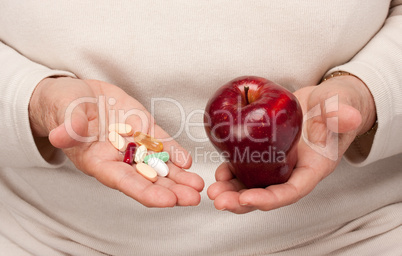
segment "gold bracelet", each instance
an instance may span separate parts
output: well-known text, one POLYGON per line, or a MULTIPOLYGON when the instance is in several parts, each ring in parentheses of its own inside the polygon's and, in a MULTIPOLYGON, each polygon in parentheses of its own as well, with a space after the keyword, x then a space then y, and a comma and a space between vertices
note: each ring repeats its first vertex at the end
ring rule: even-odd
POLYGON ((377 130, 378 126, 378 120, 376 120, 373 126, 366 132, 360 135, 357 135, 355 139, 360 139, 362 137, 369 135, 377 130))
POLYGON ((348 72, 342 71, 336 71, 324 77, 322 81, 323 82, 329 79, 340 76, 353 76, 357 78, 357 77, 352 74, 348 72))

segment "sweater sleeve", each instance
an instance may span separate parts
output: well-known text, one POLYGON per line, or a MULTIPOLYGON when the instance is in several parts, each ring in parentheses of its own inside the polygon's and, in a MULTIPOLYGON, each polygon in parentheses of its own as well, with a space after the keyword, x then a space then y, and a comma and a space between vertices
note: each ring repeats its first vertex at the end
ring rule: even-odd
POLYGON ((391 4, 389 15, 382 28, 358 54, 349 62, 331 69, 328 74, 335 71, 345 71, 353 74, 360 78, 367 86, 371 92, 375 101, 378 124, 377 130, 354 141, 348 150, 345 155, 346 160, 352 164, 358 166, 364 166, 376 161, 382 159, 398 154, 402 152, 402 0, 393 0, 391 4))
POLYGON ((0 62, 6 65, 1 65, 0 72, 0 109, 1 113, 0 132, 0 138, 1 142, 0 147, 0 166, 19 167, 56 167, 60 165, 64 162, 65 157, 62 151, 53 149, 46 138, 34 138, 32 134, 30 126, 28 109, 30 98, 37 84, 46 77, 55 76, 75 76, 69 72, 53 70, 31 61, 0 41, 0 62))

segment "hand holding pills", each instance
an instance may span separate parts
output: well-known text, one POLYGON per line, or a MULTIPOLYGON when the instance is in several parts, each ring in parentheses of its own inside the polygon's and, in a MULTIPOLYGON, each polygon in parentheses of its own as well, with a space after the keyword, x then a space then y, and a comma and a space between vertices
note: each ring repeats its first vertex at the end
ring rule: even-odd
POLYGON ((60 77, 58 78, 48 78, 39 83, 32 96, 29 107, 30 124, 35 137, 48 137, 51 144, 57 148, 61 148, 78 169, 95 178, 106 186, 120 191, 148 207, 164 207, 197 205, 200 201, 200 192, 204 186, 204 182, 197 174, 185 171, 191 166, 191 157, 183 158, 189 154, 174 140, 164 141, 169 135, 160 127, 155 124, 148 111, 136 100, 116 86, 100 81, 60 77), (119 110, 127 112, 134 110, 138 114, 129 116, 123 121, 110 122, 108 117, 104 118, 100 107, 102 100, 107 102, 111 97, 115 100, 114 106, 103 104, 104 112, 108 113, 119 110), (151 126, 154 132, 152 138, 147 134, 151 126), (181 151, 185 154, 172 154, 173 151, 181 151), (137 159, 139 163, 132 165, 126 163, 131 163, 137 159), (163 140, 163 146, 157 140, 163 140), (153 171, 159 176, 154 177, 153 171), (144 176, 145 172, 149 177, 144 176))

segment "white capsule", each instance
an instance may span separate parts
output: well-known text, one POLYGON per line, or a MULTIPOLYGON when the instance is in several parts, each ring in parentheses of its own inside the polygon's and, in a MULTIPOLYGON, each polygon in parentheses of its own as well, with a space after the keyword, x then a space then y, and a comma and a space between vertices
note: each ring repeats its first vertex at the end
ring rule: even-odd
POLYGON ((134 161, 138 164, 138 163, 142 163, 144 160, 147 154, 147 148, 143 145, 142 145, 136 149, 134 157, 134 161))
POLYGON ((152 167, 157 173, 158 175, 163 177, 167 176, 169 172, 169 168, 161 159, 154 157, 155 158, 150 158, 148 161, 148 165, 152 167))

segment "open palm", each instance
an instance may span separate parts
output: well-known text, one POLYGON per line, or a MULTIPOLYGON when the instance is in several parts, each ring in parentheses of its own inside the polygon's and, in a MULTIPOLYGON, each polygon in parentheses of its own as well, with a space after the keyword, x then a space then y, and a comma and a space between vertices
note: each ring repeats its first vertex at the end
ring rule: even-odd
POLYGON ((46 130, 50 130, 49 139, 52 145, 58 148, 62 148, 65 153, 78 169, 95 178, 106 186, 116 189, 133 198, 144 205, 150 207, 171 207, 177 205, 185 206, 196 205, 200 202, 200 192, 204 185, 203 180, 198 175, 183 170, 191 167, 191 159, 184 149, 168 135, 165 131, 155 124, 149 113, 140 103, 116 86, 107 83, 94 80, 83 80, 68 78, 58 78, 44 84, 40 91, 42 103, 42 108, 51 109, 54 113, 41 118, 36 127, 41 125, 47 129, 37 129, 36 134, 40 136, 46 135, 46 130), (107 140, 109 119, 114 119, 111 123, 122 121, 131 125, 135 131, 150 133, 155 137, 162 140, 164 145, 164 150, 170 154, 171 158, 168 164, 171 173, 166 177, 159 177, 155 183, 150 182, 135 171, 135 167, 123 162, 123 155, 107 140))

